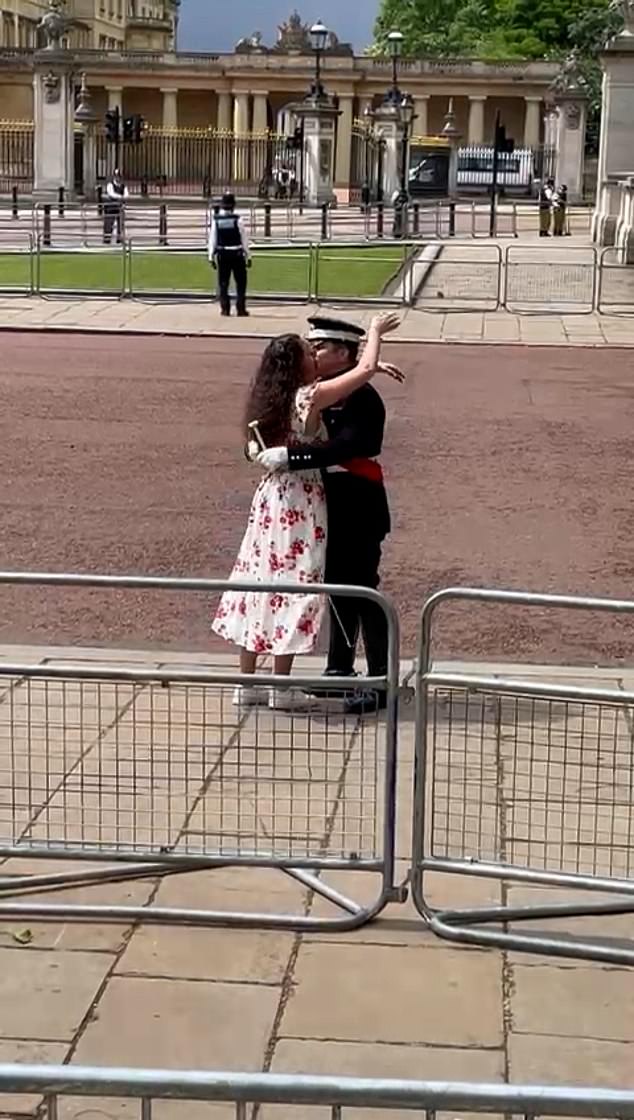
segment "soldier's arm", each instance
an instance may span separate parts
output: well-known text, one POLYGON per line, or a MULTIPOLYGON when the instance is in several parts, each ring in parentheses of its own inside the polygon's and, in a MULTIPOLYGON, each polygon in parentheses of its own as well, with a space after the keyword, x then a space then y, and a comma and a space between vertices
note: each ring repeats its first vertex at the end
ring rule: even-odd
POLYGON ((385 420, 385 409, 379 396, 372 394, 350 403, 345 410, 345 420, 339 432, 331 440, 287 447, 289 470, 325 469, 331 466, 339 465, 356 458, 372 458, 377 456, 381 450, 385 420))

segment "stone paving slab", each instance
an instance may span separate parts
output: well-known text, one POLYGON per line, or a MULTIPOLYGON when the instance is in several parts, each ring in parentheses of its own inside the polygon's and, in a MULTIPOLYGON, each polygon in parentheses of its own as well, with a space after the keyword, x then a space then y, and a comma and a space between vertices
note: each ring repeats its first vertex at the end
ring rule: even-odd
MULTIPOLYGON (((633 1085, 629 1049, 634 1041, 634 971, 583 962, 453 946, 428 931, 411 902, 389 905, 377 922, 353 933, 179 927, 126 923, 19 920, 0 921, 0 1059, 191 1068, 270 1069, 289 1072, 597 1084, 624 1087, 633 1085)), ((125 903, 334 916, 333 905, 281 870, 227 867, 134 882, 40 892, 47 900, 125 903)), ((501 882, 466 876, 428 875, 424 894, 433 906, 483 905, 501 902, 501 882)), ((408 877, 414 725, 409 717, 401 725, 397 882, 408 877)), ((514 671, 540 679, 621 687, 634 671, 487 665, 476 669, 491 674, 514 671)), ((597 920, 553 919, 533 925, 622 943, 634 933, 634 919, 628 915, 597 920)), ((378 895, 378 876, 340 871, 323 873, 324 883, 367 905, 378 895)), ((0 665, 18 653, 25 662, 76 663, 77 650, 0 646, 0 665)), ((113 735, 102 747, 107 757, 127 765, 133 724, 125 688, 121 694, 119 753, 113 735)), ((78 862, 11 859, 0 865, 0 876, 78 869, 78 862)), ((74 1101, 60 1108, 61 1120, 96 1109, 123 1120, 139 1114, 128 1102, 105 1106, 74 1101)), ((219 721, 217 706, 212 713, 214 736, 210 758, 230 757, 237 721, 219 721)), ((510 902, 570 900, 578 895, 512 885, 506 891, 510 902)), ((196 1120, 210 1109, 170 1104, 156 1108, 156 1120, 196 1120)), ((146 755, 153 742, 157 778, 170 738, 159 718, 165 707, 154 707, 160 741, 142 739, 146 755)), ((257 740, 250 722, 238 721, 246 766, 256 765, 257 740)), ((287 765, 288 747, 263 745, 260 766, 287 765)), ((165 655, 129 650, 118 655, 129 665, 157 665, 165 655)), ((352 771, 344 778, 335 759, 341 792, 356 782, 354 734, 349 743, 352 771)), ((552 721, 534 728, 536 755, 556 732, 552 721)), ((207 655, 169 654, 169 664, 200 666, 207 655)), ((81 650, 83 661, 113 661, 114 651, 81 650)), ((516 722, 501 730, 501 744, 515 742, 516 722)), ((34 1099, 23 1099, 13 1108, 17 1116, 33 1110, 34 1099)), ((145 719, 151 709, 149 691, 136 698, 145 719)), ((298 754, 309 724, 295 724, 298 754)), ((313 731, 322 766, 324 729, 313 731)), ((213 1120, 223 1120, 232 1110, 212 1108, 213 1120)), ((475 666, 455 664, 442 667, 473 673, 475 666)), ((596 760, 596 726, 588 731, 596 760)), ((215 667, 229 666, 230 659, 214 656, 215 667)), ((469 767, 472 737, 463 743, 469 767)), ((192 700, 196 719, 204 709, 192 700)))
MULTIPOLYGON (((367 326, 373 311, 358 304, 273 304, 252 300, 249 320, 221 318, 217 307, 210 302, 140 304, 137 300, 76 299, 26 297, 0 297, 0 330, 73 331, 96 333, 133 333, 222 338, 252 338, 258 342, 286 332, 305 331, 308 316, 320 313, 347 317, 367 326)), ((417 307, 403 308, 401 328, 390 339, 395 343, 440 342, 501 344, 607 346, 629 347, 634 344, 634 314, 619 316, 592 314, 574 315, 553 305, 552 313, 522 314, 505 311, 423 310, 417 307)))

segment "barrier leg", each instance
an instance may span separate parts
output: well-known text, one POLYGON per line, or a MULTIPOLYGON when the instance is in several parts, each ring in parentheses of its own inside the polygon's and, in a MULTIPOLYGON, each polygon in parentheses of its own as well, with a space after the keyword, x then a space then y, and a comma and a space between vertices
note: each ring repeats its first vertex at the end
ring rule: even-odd
POLYGON ((159 245, 164 246, 168 246, 167 207, 165 203, 160 204, 159 217, 159 245))

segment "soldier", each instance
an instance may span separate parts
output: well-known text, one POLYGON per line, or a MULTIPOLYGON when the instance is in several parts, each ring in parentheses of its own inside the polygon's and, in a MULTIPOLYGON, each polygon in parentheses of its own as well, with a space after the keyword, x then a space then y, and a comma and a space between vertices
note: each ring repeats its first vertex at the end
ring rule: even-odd
POLYGON ((567 204, 567 187, 564 183, 553 195, 553 236, 564 236, 566 220, 567 204))
POLYGON ((539 195, 539 237, 550 237, 551 216, 555 183, 554 179, 550 178, 541 184, 539 195))
POLYGON ((103 244, 111 244, 113 230, 116 223, 117 230, 116 241, 120 245, 123 234, 123 205, 129 193, 119 169, 115 169, 111 178, 106 185, 106 198, 103 208, 104 219, 103 234, 103 244))
MULTIPOLYGON (((328 516, 326 579, 328 583, 378 588, 382 544, 390 529, 390 515, 381 466, 377 460, 382 447, 386 415, 383 401, 375 388, 367 383, 341 404, 322 413, 330 440, 320 444, 271 448, 258 454, 257 461, 267 469, 309 470, 316 468, 324 471, 328 516)), ((330 636, 326 676, 353 676, 359 629, 363 635, 369 675, 385 676, 389 655, 386 617, 377 605, 365 599, 337 598, 331 603, 330 636)), ((337 319, 315 317, 310 320, 309 341, 313 344, 319 376, 328 379, 354 367, 364 329, 337 319)), ((345 700, 346 712, 359 715, 383 709, 386 703, 386 694, 361 690, 345 700)), ((385 372, 399 380, 404 379, 396 367, 382 366, 385 372)))
POLYGON ((247 316, 248 312, 246 308, 247 270, 251 265, 248 241, 239 215, 235 213, 235 196, 227 192, 222 197, 220 210, 213 216, 209 240, 209 258, 213 268, 217 268, 220 305, 223 317, 230 315, 229 285, 233 274, 236 287, 236 310, 238 316, 247 316))

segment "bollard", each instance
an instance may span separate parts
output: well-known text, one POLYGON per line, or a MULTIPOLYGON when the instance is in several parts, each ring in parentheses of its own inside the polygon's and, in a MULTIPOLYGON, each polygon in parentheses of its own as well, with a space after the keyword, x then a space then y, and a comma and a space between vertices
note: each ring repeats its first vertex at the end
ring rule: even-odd
POLYGON ((14 185, 12 188, 12 219, 18 219, 19 215, 18 200, 18 188, 14 185))
POLYGON ((272 234, 272 208, 270 203, 266 203, 264 206, 264 238, 270 238, 272 234))
POLYGON ((328 240, 328 203, 323 203, 321 209, 321 240, 328 240))
POLYGON ((103 219, 103 189, 101 186, 97 186, 96 190, 97 210, 97 214, 99 219, 103 219))
POLYGON ((413 220, 412 233, 416 236, 418 236, 420 231, 420 206, 418 203, 414 203, 413 208, 413 220))
POLYGON ((455 237, 456 215, 456 206, 455 202, 449 202, 449 237, 455 237))
POLYGON ((377 204, 377 238, 383 238, 384 232, 384 205, 382 201, 377 204))
POLYGON ((149 192, 148 182, 147 177, 143 176, 141 183, 141 194, 143 197, 147 197, 149 192))
POLYGON ((163 202, 160 206, 159 215, 159 244, 162 246, 168 246, 167 206, 163 202))
POLYGON ((43 208, 43 244, 46 248, 51 246, 51 204, 45 204, 43 208))
POLYGON ((64 203, 65 191, 63 186, 60 186, 58 190, 58 216, 63 218, 65 210, 64 203))

